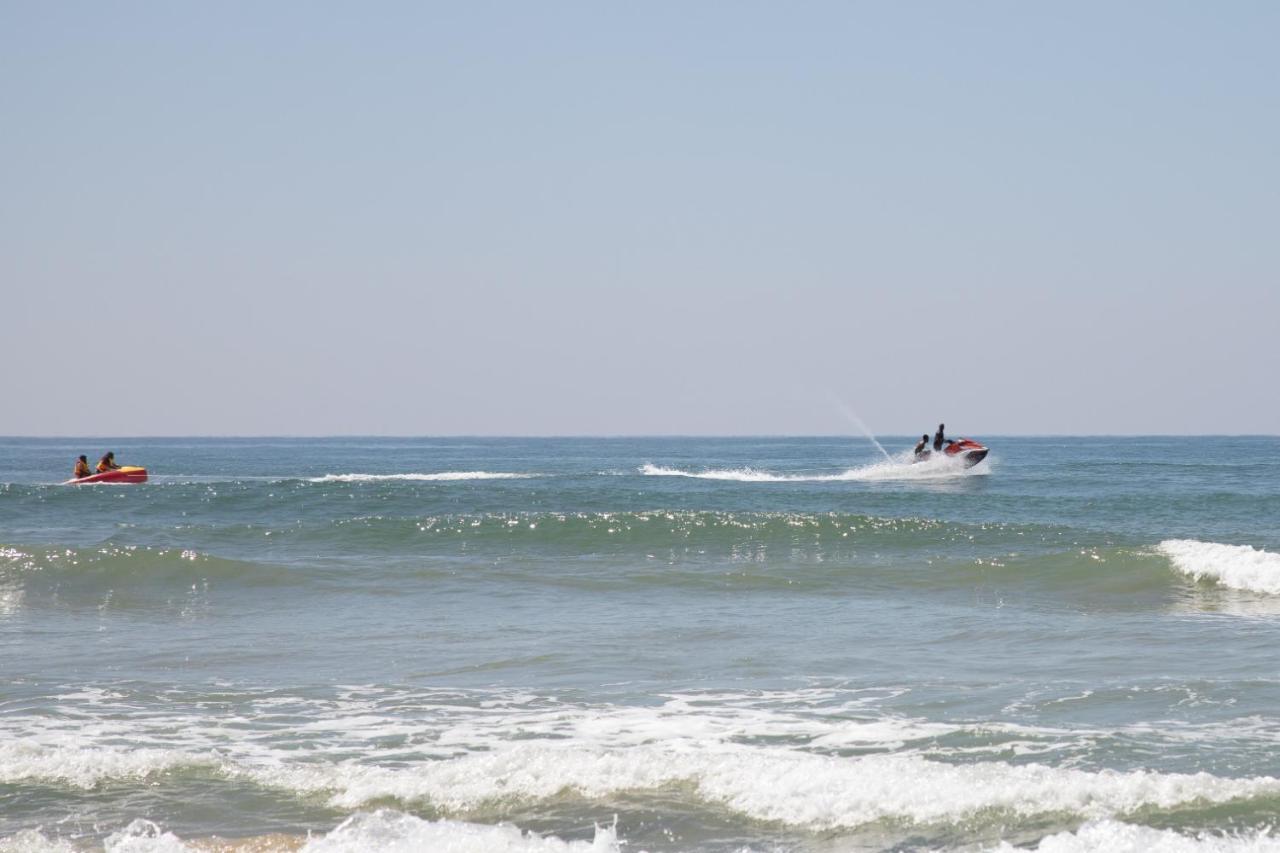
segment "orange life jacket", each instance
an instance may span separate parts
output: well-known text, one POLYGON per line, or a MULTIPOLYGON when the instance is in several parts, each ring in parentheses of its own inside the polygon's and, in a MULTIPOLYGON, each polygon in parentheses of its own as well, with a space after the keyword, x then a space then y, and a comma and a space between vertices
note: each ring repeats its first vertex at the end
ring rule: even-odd
POLYGON ((96 469, 98 473, 103 473, 120 467, 111 463, 105 457, 97 463, 96 469))
POLYGON ((90 476, 91 472, 87 462, 77 460, 72 478, 80 478, 90 476))

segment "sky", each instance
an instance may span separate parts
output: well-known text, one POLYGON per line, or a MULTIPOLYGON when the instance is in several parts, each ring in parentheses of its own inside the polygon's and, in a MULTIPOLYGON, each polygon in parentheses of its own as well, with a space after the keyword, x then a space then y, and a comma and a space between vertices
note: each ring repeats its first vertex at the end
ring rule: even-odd
POLYGON ((1280 311, 1280 3, 736 2, 32 3, 0 0, 0 435, 455 435, 836 434, 851 431, 850 411, 878 433, 919 434, 945 420, 952 431, 974 435, 1280 433, 1274 340, 1280 311))

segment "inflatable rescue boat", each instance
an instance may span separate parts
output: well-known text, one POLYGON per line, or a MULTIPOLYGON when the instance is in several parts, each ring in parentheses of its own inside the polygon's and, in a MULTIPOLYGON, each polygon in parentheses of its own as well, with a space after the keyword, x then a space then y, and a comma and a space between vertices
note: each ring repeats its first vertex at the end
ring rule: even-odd
POLYGON ((147 470, 141 467, 131 466, 125 466, 120 468, 66 481, 66 484, 127 483, 142 483, 147 481, 147 470))

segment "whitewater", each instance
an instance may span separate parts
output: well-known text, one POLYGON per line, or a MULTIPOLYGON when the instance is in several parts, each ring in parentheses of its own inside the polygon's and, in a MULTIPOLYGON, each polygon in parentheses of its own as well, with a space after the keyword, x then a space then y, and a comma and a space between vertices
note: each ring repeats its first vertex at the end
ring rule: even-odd
POLYGON ((888 458, 859 436, 826 438, 398 439, 0 439, 0 851, 354 850, 565 851, 1275 851, 1280 789, 1280 680, 1273 665, 1280 638, 1280 443, 1276 438, 983 438, 992 456, 969 470, 944 457, 910 465, 911 437, 881 439, 888 458), (102 445, 153 473, 139 486, 61 487, 71 460, 102 445))

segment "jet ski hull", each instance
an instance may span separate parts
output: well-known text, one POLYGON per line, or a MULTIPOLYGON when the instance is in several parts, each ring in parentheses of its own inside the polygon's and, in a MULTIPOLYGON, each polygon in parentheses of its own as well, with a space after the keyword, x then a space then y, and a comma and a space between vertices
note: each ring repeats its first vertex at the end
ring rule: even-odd
POLYGON ((989 449, 980 443, 968 438, 963 438, 948 444, 944 451, 946 455, 963 462, 966 468, 975 466, 987 457, 989 449))
POLYGON ((133 466, 126 466, 121 468, 92 475, 85 477, 68 480, 65 484, 72 484, 76 485, 102 483, 120 483, 133 484, 147 482, 147 472, 145 468, 133 466))

